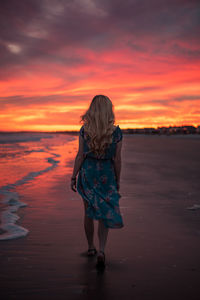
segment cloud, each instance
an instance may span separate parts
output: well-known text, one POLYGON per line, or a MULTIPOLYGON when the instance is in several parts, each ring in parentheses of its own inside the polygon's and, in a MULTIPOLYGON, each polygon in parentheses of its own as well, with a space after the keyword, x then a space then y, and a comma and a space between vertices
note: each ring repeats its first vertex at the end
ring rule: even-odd
MULTIPOLYGON (((42 113, 41 122, 48 118, 47 124, 56 120, 68 120, 69 112, 61 110, 67 110, 67 106, 76 107, 75 111, 79 113, 80 108, 87 104, 95 94, 101 93, 109 95, 116 106, 131 105, 136 105, 139 109, 141 105, 146 106, 143 112, 122 110, 116 111, 119 119, 124 120, 125 116, 130 120, 132 116, 144 117, 144 123, 149 118, 163 121, 175 117, 174 111, 179 112, 185 117, 190 107, 190 100, 195 106, 199 98, 198 86, 199 80, 198 74, 200 54, 200 2, 193 0, 134 0, 130 1, 112 0, 19 0, 9 0, 1 2, 0 21, 0 79, 1 83, 0 92, 0 103, 3 116, 16 109, 19 116, 15 123, 33 124, 39 122, 36 113, 38 109, 42 113), (60 108, 60 111, 55 111, 55 115, 47 113, 54 107, 60 108), (146 110, 151 106, 157 106, 157 110, 146 110), (171 116, 170 109, 173 111, 171 116)), ((77 118, 73 115, 69 122, 76 122, 77 118)))
POLYGON ((28 97, 21 95, 14 95, 16 96, 4 97, 0 97, 0 102, 1 110, 6 109, 10 106, 14 108, 24 108, 24 107, 32 109, 35 108, 47 107, 51 105, 59 106, 60 105, 74 105, 75 101, 79 103, 77 105, 83 104, 84 105, 86 101, 86 96, 80 96, 68 95, 70 96, 62 95, 55 95, 28 97))
POLYGON ((181 95, 177 97, 174 97, 175 102, 176 101, 181 101, 179 102, 184 101, 191 100, 189 101, 196 100, 200 100, 200 95, 196 94, 198 95, 189 95, 185 94, 187 95, 181 95))
POLYGON ((188 59, 195 58, 199 58, 199 25, 200 4, 196 1, 173 1, 169 0, 164 2, 159 0, 143 1, 126 1, 124 2, 116 0, 109 1, 79 0, 74 1, 38 0, 23 0, 19 1, 13 0, 9 0, 1 2, 0 35, 1 52, 0 63, 5 67, 14 65, 26 65, 31 60, 46 60, 50 62, 61 63, 68 65, 76 65, 85 62, 76 54, 73 58, 72 53, 68 56, 64 57, 58 53, 63 47, 69 50, 75 48, 88 48, 96 52, 127 46, 135 52, 141 52, 154 54, 171 53, 178 57, 180 55, 188 59), (190 49, 191 38, 196 45, 196 49, 190 49), (184 42, 188 44, 179 44, 184 42))

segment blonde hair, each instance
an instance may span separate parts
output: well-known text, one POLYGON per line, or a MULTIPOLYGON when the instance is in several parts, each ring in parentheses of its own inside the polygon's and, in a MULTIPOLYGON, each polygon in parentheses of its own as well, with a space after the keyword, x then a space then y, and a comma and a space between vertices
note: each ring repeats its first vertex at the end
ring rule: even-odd
POLYGON ((97 156, 101 156, 105 153, 105 149, 112 143, 112 135, 114 128, 115 117, 113 109, 113 105, 111 101, 107 96, 101 95, 96 95, 92 100, 88 109, 81 117, 81 122, 83 122, 84 130, 90 151, 93 151, 97 156))

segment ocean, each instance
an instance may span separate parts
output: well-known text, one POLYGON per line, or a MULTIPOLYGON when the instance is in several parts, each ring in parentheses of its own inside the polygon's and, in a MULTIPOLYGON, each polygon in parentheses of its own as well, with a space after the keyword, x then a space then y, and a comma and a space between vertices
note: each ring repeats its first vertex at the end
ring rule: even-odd
MULTIPOLYGON (((0 241, 9 240, 26 236, 29 232, 28 228, 22 226, 24 222, 19 216, 20 209, 29 206, 29 211, 34 210, 26 200, 32 197, 34 209, 38 202, 45 209, 52 209, 53 213, 58 209, 62 209, 62 205, 59 200, 50 203, 48 199, 48 195, 54 185, 61 182, 63 177, 68 174, 69 178, 64 186, 66 197, 72 199, 78 197, 70 193, 69 187, 73 164, 78 145, 78 136, 68 134, 56 133, 0 133, 0 237, 0 241), (38 195, 33 193, 34 185, 38 191, 38 195), (40 197, 43 190, 45 190, 41 200, 40 197)), ((177 186, 178 179, 185 178, 184 184, 185 186, 195 177, 198 170, 197 166, 199 162, 196 156, 199 148, 200 135, 187 135, 157 136, 137 134, 133 135, 124 134, 122 176, 122 187, 123 185, 123 173, 128 167, 125 161, 126 153, 130 154, 134 161, 134 168, 130 176, 131 182, 137 179, 145 182, 146 177, 146 184, 152 181, 153 185, 169 174, 171 179, 175 175, 174 184, 177 186), (133 150, 129 153, 129 148, 133 146, 133 150), (139 175, 134 177, 137 170, 139 175), (185 168, 182 170, 184 164, 185 168)), ((59 195, 59 190, 54 192, 59 195)), ((173 194, 178 193, 175 190, 173 194)))
POLYGON ((30 184, 39 176, 44 173, 49 172, 60 164, 60 159, 62 155, 60 150, 68 144, 78 138, 68 134, 40 133, 0 133, 0 214, 0 240, 9 240, 25 236, 28 234, 29 230, 15 223, 20 219, 17 213, 20 208, 27 206, 27 203, 22 202, 20 199, 20 194, 15 190, 20 186, 30 184))

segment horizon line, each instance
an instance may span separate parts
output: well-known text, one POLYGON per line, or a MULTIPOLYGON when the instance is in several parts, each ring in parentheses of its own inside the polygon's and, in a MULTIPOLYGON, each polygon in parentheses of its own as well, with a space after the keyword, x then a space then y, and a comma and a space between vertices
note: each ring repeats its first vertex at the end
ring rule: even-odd
MULTIPOLYGON (((78 130, 59 130, 51 131, 53 130, 48 131, 32 130, 26 130, 8 131, 1 131, 0 129, 0 133, 18 133, 27 132, 44 133, 58 133, 56 132, 63 133, 67 133, 67 132, 71 133, 73 132, 77 133, 80 131, 78 130)), ((153 129, 168 128, 177 128, 188 127, 192 127, 196 128, 200 127, 200 125, 195 126, 193 125, 179 125, 181 126, 174 125, 171 125, 167 126, 162 126, 152 127, 134 128, 121 128, 122 132, 124 130, 133 130, 140 129, 138 130, 147 129, 153 129)))

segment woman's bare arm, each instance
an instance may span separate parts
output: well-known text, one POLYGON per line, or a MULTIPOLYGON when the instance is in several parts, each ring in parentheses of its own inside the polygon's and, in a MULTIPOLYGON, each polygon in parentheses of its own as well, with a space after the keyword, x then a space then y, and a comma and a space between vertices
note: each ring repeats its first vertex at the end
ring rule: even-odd
POLYGON ((73 173, 72 177, 75 178, 77 175, 79 171, 81 166, 84 159, 83 148, 84 142, 83 137, 79 135, 79 148, 77 154, 75 158, 73 173))
POLYGON ((116 153, 114 159, 114 167, 116 178, 116 180, 119 187, 120 182, 121 168, 121 154, 122 144, 122 140, 118 142, 116 148, 116 153))

